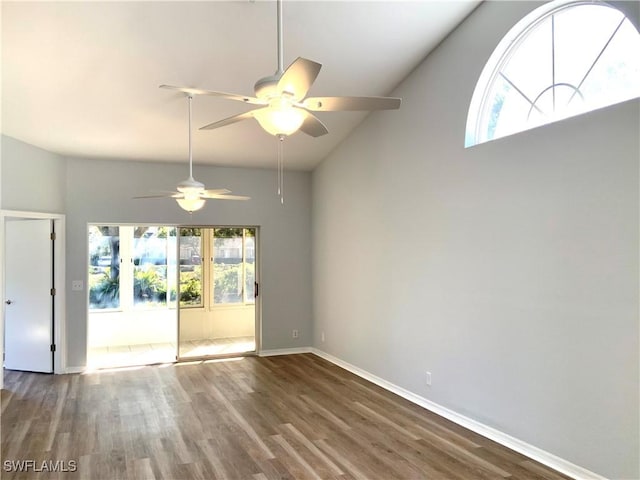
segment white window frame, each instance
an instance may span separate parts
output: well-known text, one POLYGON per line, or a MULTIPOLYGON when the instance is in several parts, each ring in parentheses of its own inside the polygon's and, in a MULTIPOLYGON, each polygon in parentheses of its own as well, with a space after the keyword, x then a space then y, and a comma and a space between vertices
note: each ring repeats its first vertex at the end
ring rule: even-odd
MULTIPOLYGON (((479 77, 470 103, 465 131, 465 148, 472 147, 495 139, 502 138, 526 131, 541 125, 536 123, 527 128, 496 137, 487 138, 484 131, 487 107, 487 102, 495 100, 489 95, 494 83, 494 81, 513 54, 517 52, 521 39, 526 36, 535 25, 561 10, 582 5, 598 5, 618 10, 633 25, 638 29, 638 25, 624 8, 619 8, 620 2, 608 2, 595 0, 555 0, 536 8, 513 26, 502 39, 492 53, 485 65, 479 77)), ((577 114, 552 118, 543 124, 549 124, 573 116, 580 115, 601 107, 597 107, 577 114)))
MULTIPOLYGON (((253 301, 248 301, 246 289, 246 230, 250 229, 254 230, 254 259, 256 249, 257 227, 247 226, 241 227, 216 227, 212 228, 209 236, 210 253, 209 259, 210 269, 210 281, 208 293, 210 309, 220 308, 241 307, 255 305, 256 301, 254 296, 253 301), (213 268, 215 259, 215 230, 224 228, 242 229, 242 302, 228 303, 216 303, 214 294, 215 284, 215 269, 213 268)), ((254 263, 254 283, 257 276, 256 267, 254 263)))
MULTIPOLYGON (((119 241, 120 268, 119 285, 119 307, 113 308, 91 308, 88 301, 88 310, 90 314, 111 313, 115 312, 136 311, 171 310, 176 310, 179 300, 176 282, 177 276, 176 272, 171 273, 171 266, 167 263, 167 297, 165 306, 139 305, 135 306, 134 297, 134 264, 133 260, 134 256, 134 231, 135 227, 157 227, 161 226, 169 229, 178 227, 171 225, 143 224, 121 224, 99 223, 88 223, 87 234, 91 226, 105 226, 118 227, 119 241), (176 287, 176 301, 172 303, 170 299, 172 285, 176 287)), ((87 295, 89 295, 89 283, 87 280, 87 295)))

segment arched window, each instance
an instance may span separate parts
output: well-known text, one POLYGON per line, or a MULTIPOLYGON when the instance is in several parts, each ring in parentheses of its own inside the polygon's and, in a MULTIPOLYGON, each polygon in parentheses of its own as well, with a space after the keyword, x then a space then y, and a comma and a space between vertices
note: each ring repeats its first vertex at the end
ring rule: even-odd
POLYGON ((495 50, 485 66, 474 91, 468 115, 465 138, 465 148, 474 145, 634 98, 640 97, 640 34, 620 10, 602 2, 586 2, 561 0, 550 3, 535 10, 512 28, 495 50))

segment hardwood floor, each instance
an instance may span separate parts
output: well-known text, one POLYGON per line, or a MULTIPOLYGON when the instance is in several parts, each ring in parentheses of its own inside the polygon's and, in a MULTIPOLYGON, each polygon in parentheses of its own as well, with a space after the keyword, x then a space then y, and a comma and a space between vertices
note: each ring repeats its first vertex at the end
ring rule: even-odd
POLYGON ((567 477, 450 422, 313 355, 305 354, 266 358, 252 357, 70 375, 47 375, 7 371, 1 398, 2 478, 119 479, 385 479, 488 479, 559 480, 567 477), (20 460, 33 460, 37 469, 52 465, 76 471, 63 473, 12 471, 20 460))

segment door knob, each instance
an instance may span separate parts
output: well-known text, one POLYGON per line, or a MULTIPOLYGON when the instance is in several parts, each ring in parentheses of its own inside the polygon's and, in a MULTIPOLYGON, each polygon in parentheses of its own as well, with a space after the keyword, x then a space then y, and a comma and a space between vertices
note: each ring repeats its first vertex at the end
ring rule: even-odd
POLYGON ((10 300, 6 300, 5 302, 7 305, 11 305, 13 302, 10 300))

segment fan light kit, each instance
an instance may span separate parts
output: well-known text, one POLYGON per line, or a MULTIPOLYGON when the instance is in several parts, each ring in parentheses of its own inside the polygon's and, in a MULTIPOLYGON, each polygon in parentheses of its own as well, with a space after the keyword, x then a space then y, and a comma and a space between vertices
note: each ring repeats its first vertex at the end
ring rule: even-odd
POLYGON ((187 94, 189 110, 189 177, 181 182, 177 186, 177 192, 165 192, 161 194, 135 197, 136 199, 147 198, 175 198, 179 206, 190 213, 202 209, 206 203, 206 199, 243 200, 249 200, 251 197, 245 196, 229 195, 230 191, 226 189, 206 190, 204 184, 194 179, 193 174, 193 162, 192 129, 192 108, 193 94, 187 94))
POLYGON ((278 60, 276 74, 259 79, 254 85, 255 97, 223 92, 167 85, 161 85, 160 88, 176 90, 183 92, 190 96, 197 95, 207 95, 230 99, 258 106, 258 108, 206 125, 200 130, 209 130, 218 128, 251 118, 255 118, 263 129, 270 134, 278 137, 278 194, 283 204, 283 157, 282 146, 284 138, 298 131, 314 137, 325 135, 328 131, 324 124, 311 112, 322 111, 358 111, 399 109, 401 102, 401 98, 381 97, 305 97, 319 73, 322 65, 299 56, 285 71, 283 67, 284 59, 283 47, 282 0, 277 0, 277 45, 278 60))

